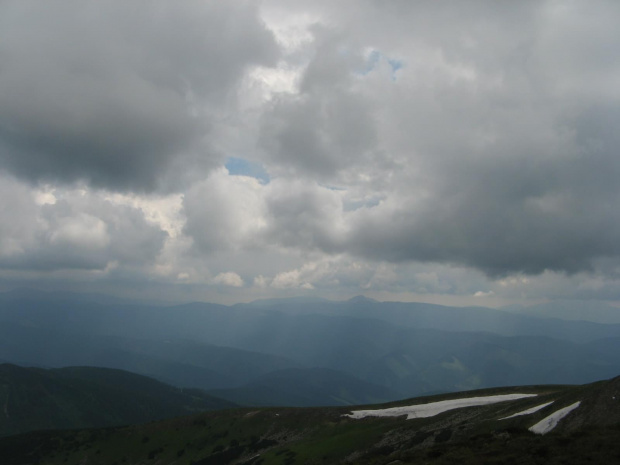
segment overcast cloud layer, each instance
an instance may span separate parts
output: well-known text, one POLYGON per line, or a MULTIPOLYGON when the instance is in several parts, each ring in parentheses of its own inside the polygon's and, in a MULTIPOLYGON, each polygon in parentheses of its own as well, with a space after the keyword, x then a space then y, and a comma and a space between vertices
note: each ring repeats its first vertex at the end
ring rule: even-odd
POLYGON ((559 298, 620 300, 620 40, 620 4, 615 1, 316 1, 52 1, 0 0, 0 288, 19 286, 112 292, 137 297, 232 302, 272 296, 311 295, 339 298, 362 294, 382 299, 428 300, 453 304, 498 305, 509 302, 559 298))

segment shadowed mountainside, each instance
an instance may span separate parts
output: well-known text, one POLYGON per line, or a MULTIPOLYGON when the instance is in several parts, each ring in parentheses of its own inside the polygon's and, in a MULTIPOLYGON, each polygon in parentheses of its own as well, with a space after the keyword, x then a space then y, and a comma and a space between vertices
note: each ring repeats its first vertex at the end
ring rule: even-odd
POLYGON ((397 394, 384 387, 372 384, 338 371, 322 368, 312 369, 289 369, 272 372, 257 378, 251 382, 238 388, 223 390, 214 390, 209 392, 215 396, 246 406, 297 406, 302 407, 340 405, 354 405, 374 403, 379 403, 400 398, 397 394))
POLYGON ((0 368, 0 435, 8 435, 39 429, 61 429, 111 426, 144 422, 184 415, 196 412, 235 407, 233 403, 194 389, 179 389, 146 377, 119 370, 88 367, 77 367, 49 370, 22 367, 4 363, 0 368))
MULTIPOLYGON (((611 377, 620 371, 620 325, 613 325, 532 317, 486 308, 454 308, 427 304, 382 302, 361 298, 340 302, 312 299, 288 299, 227 306, 199 303, 166 307, 110 301, 101 296, 76 296, 72 294, 12 293, 0 295, 0 359, 22 365, 48 367, 84 365, 118 368, 149 376, 180 387, 233 390, 262 383, 263 395, 251 401, 256 403, 271 402, 279 406, 277 387, 269 395, 265 382, 270 374, 288 370, 287 383, 300 385, 310 378, 313 368, 328 369, 356 379, 357 392, 349 392, 347 398, 362 401, 374 397, 368 385, 379 386, 392 393, 384 401, 435 392, 446 392, 505 385, 559 383, 578 384, 611 377)), ((330 402, 339 397, 337 383, 336 390, 318 397, 330 402)), ((309 399, 297 397, 299 405, 308 405, 309 399)), ((289 395, 285 402, 292 402, 294 397, 289 395)))
POLYGON ((22 465, 31 463, 108 465, 114 463, 174 465, 241 464, 256 465, 318 463, 332 464, 349 463, 382 465, 403 463, 416 464, 468 464, 491 463, 556 464, 616 463, 620 455, 620 378, 581 386, 537 386, 489 389, 413 399, 363 408, 382 408, 426 404, 430 408, 438 402, 448 403, 470 398, 511 394, 529 395, 518 399, 448 410, 431 416, 408 419, 404 416, 351 418, 349 408, 258 408, 225 410, 141 425, 100 430, 31 433, 0 439, 0 453, 5 465, 22 465), (542 435, 528 431, 532 426, 555 415, 564 407, 580 405, 558 421, 556 427, 542 435), (536 412, 512 416, 542 405, 536 412))

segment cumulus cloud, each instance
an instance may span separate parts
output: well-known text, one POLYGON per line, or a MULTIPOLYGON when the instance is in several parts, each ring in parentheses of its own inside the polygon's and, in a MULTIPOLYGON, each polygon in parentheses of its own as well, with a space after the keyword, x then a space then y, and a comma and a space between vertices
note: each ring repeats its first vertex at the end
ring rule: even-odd
MULTIPOLYGON (((389 187, 365 184, 386 201, 344 217, 348 233, 336 249, 373 260, 443 262, 478 268, 493 277, 516 273, 537 274, 547 270, 574 273, 593 269, 596 258, 618 255, 619 217, 612 206, 618 202, 617 159, 610 150, 619 143, 610 126, 618 107, 615 99, 603 105, 587 94, 592 86, 582 75, 592 78, 592 67, 583 72, 576 64, 593 60, 584 55, 596 52, 604 62, 620 63, 615 29, 594 33, 600 24, 608 24, 607 15, 618 15, 618 7, 603 1, 582 20, 583 9, 574 4, 562 6, 554 3, 491 6, 486 2, 467 2, 450 10, 430 3, 414 4, 395 2, 389 7, 356 9, 357 25, 340 15, 345 15, 335 6, 333 22, 343 21, 338 43, 330 48, 317 36, 316 54, 308 63, 299 93, 282 97, 265 116, 272 160, 323 181, 341 170, 390 180, 389 187), (386 47, 383 52, 404 57, 398 79, 376 78, 374 69, 358 75, 347 59, 362 47, 378 46, 371 39, 386 47), (574 51, 563 42, 578 25, 579 47, 574 51), (550 64, 560 57, 570 77, 566 78, 550 64), (349 98, 357 105, 342 112, 338 107, 349 98), (516 29, 513 13, 525 20, 516 29), (434 32, 420 23, 421 18, 440 32, 434 32), (390 29, 383 41, 376 33, 390 29), (409 38, 395 42, 397 32, 409 38), (369 21, 374 14, 387 22, 369 21), (410 19, 421 28, 411 28, 410 19)), ((596 81, 607 85, 595 95, 618 96, 609 76, 618 69, 607 64, 598 68, 596 81)), ((331 252, 337 241, 321 241, 322 250, 331 252)), ((353 191, 356 183, 335 177, 353 191)), ((297 241, 304 243, 303 235, 289 229, 297 241)))
POLYGON ((65 1, 42 5, 25 0, 0 3, 0 163, 3 179, 0 215, 13 221, 0 222, 0 261, 4 269, 137 269, 135 279, 227 289, 251 298, 251 292, 358 294, 360 289, 376 295, 463 296, 471 302, 521 298, 620 296, 620 194, 617 120, 620 116, 620 31, 620 8, 616 2, 497 2, 472 0, 446 5, 440 2, 308 1, 219 2, 191 1, 138 3, 65 1))
POLYGON ((1 184, 6 193, 2 197, 0 212, 1 217, 0 268, 31 271, 60 270, 94 270, 101 271, 111 266, 143 268, 155 261, 168 235, 157 226, 147 221, 142 211, 132 207, 115 205, 102 197, 81 189, 58 191, 48 195, 45 202, 41 202, 41 197, 33 194, 27 186, 9 177, 3 177, 1 184))
POLYGON ((304 250, 321 250, 325 252, 336 252, 344 238, 346 226, 343 222, 342 215, 343 206, 341 193, 337 190, 324 187, 317 184, 300 181, 274 181, 265 191, 265 196, 267 207, 266 217, 267 225, 265 232, 265 240, 288 248, 300 248, 304 250))
POLYGON ((0 159, 4 167, 20 177, 34 181, 65 182, 84 180, 97 187, 149 191, 173 181, 168 177, 185 173, 188 163, 204 171, 218 164, 221 156, 205 138, 226 107, 226 101, 234 97, 235 87, 249 65, 270 63, 278 56, 274 41, 257 16, 257 9, 248 3, 187 1, 169 2, 66 1, 42 4, 30 1, 9 1, 1 3, 0 54, 0 159))
POLYGON ((237 273, 233 272, 222 272, 213 278, 213 283, 217 284, 234 287, 243 287, 244 283, 241 277, 237 273))
POLYGON ((268 157, 275 162, 273 166, 284 168, 298 176, 308 175, 315 179, 336 180, 350 170, 356 171, 357 166, 367 164, 375 148, 375 127, 368 103, 363 95, 355 91, 353 71, 360 70, 363 65, 361 57, 352 52, 341 50, 342 42, 329 31, 318 28, 314 31, 316 46, 311 59, 305 68, 297 93, 282 93, 273 98, 263 116, 261 137, 268 157))
POLYGON ((192 238, 197 249, 203 252, 210 253, 220 250, 237 250, 247 248, 259 241, 259 237, 265 226, 264 218, 266 209, 265 200, 261 192, 264 188, 255 178, 244 176, 229 176, 227 170, 221 169, 214 172, 203 182, 197 183, 188 190, 183 199, 183 205, 187 220, 184 230, 192 238))

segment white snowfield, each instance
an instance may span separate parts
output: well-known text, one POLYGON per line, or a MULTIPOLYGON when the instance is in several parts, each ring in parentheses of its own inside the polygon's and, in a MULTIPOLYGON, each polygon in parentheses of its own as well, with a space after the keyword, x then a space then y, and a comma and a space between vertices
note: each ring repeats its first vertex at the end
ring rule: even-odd
POLYGON ((580 401, 579 401, 571 405, 558 410, 545 418, 528 429, 533 433, 542 435, 547 433, 554 429, 562 418, 564 418, 566 415, 580 406, 580 401))
POLYGON ((459 408, 484 405, 536 396, 536 394, 506 394, 501 395, 467 398, 435 402, 431 403, 374 410, 358 410, 354 411, 350 414, 344 415, 358 420, 369 416, 376 417, 389 417, 407 415, 407 419, 431 417, 447 411, 459 408))
POLYGON ((506 417, 501 418, 498 420, 503 420, 508 419, 519 416, 528 415, 536 412, 540 410, 553 403, 553 401, 551 401, 522 411, 506 417))

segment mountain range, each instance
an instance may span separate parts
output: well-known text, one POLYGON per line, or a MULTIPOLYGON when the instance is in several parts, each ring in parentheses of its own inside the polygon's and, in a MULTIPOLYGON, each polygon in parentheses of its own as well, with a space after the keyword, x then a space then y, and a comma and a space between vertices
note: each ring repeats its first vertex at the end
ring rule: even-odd
POLYGON ((361 297, 342 302, 305 298, 262 301, 228 306, 204 303, 153 305, 95 295, 20 291, 0 294, 0 455, 3 464, 153 464, 164 465, 338 463, 612 463, 619 459, 620 407, 620 328, 612 307, 568 305, 564 314, 560 303, 531 308, 450 307, 418 303, 379 302, 361 297))
POLYGON ((379 302, 361 297, 342 302, 313 299, 284 299, 227 306, 205 303, 165 306, 157 306, 79 294, 17 292, 0 294, 0 360, 18 365, 51 368, 91 366, 121 369, 151 377, 180 388, 200 388, 227 399, 251 405, 347 405, 352 403, 385 402, 425 394, 521 384, 582 384, 620 374, 620 325, 534 316, 522 311, 508 311, 479 307, 458 308, 418 303, 379 302), (291 386, 314 385, 316 395, 300 396, 280 387, 285 384, 291 386))
POLYGON ((199 412, 236 407, 234 403, 211 396, 200 390, 176 388, 144 376, 120 370, 92 367, 73 367, 49 370, 23 367, 3 363, 0 368, 0 437, 29 431, 45 429, 69 429, 114 426, 141 423, 199 412))

